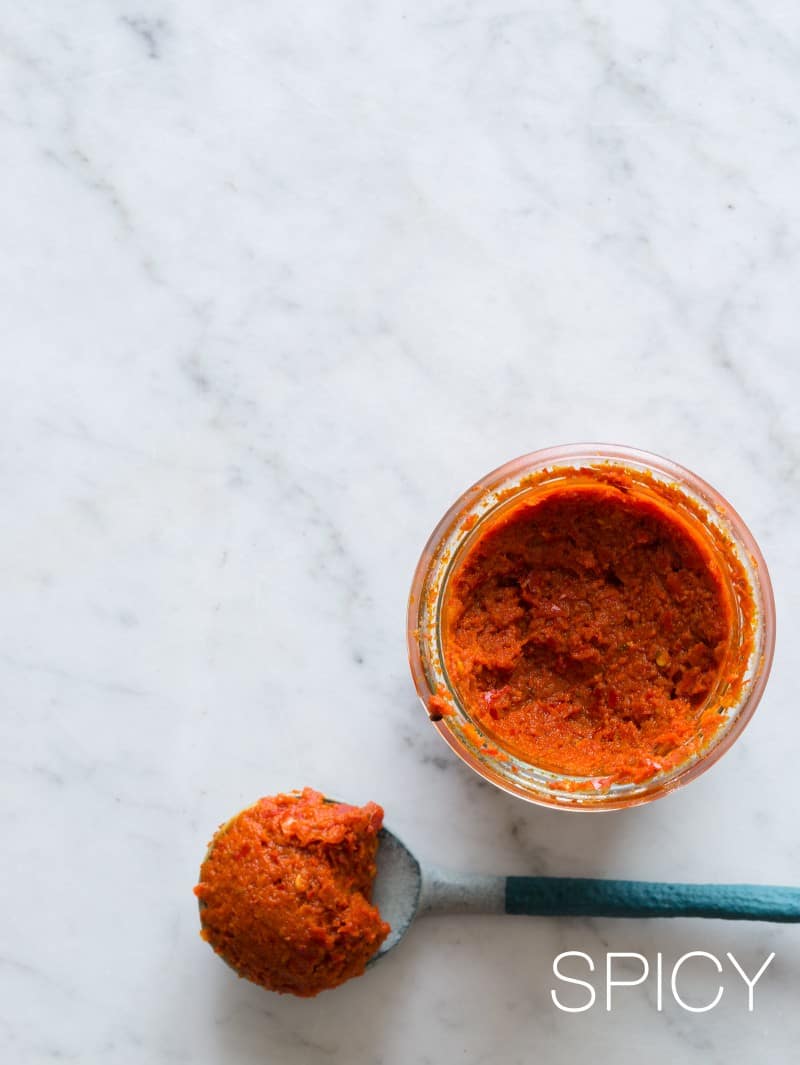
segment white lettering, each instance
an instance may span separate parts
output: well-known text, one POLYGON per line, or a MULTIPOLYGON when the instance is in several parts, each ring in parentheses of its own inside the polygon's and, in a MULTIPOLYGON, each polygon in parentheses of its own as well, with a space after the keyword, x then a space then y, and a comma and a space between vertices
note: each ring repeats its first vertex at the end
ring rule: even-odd
POLYGON ((673 969, 671 980, 672 993, 675 1000, 684 1010, 695 1013, 702 1013, 711 1010, 719 1003, 725 988, 720 984, 716 997, 707 1005, 698 1007, 687 1004, 680 996, 677 989, 677 976, 684 963, 689 959, 695 957, 704 957, 713 961, 718 972, 722 972, 722 965, 715 955, 704 951, 693 951, 687 953, 679 958, 673 969))
POLYGON ((775 957, 775 952, 772 952, 763 964, 753 979, 750 981, 744 971, 732 953, 728 951, 727 956, 742 977, 748 988, 748 1011, 752 1012, 754 1008, 754 997, 753 992, 756 984, 767 968, 775 957))
POLYGON ((657 952, 657 992, 656 994, 657 1010, 660 1013, 663 1009, 663 956, 661 952, 657 952))
POLYGON ((649 973, 649 964, 645 956, 634 952, 608 952, 607 957, 606 974, 607 980, 606 1009, 609 1013, 612 1009, 612 987, 631 987, 640 985, 645 981, 649 973), (641 977, 635 980, 612 980, 612 959, 623 958, 638 959, 642 964, 643 971, 641 977))
MULTIPOLYGON (((675 1003, 684 1011, 700 1014, 712 1011, 720 1004, 726 989, 730 990, 730 975, 717 985, 714 996, 704 1004, 693 1005, 685 1000, 678 987, 683 968, 691 959, 708 959, 719 974, 726 973, 723 961, 714 954, 704 950, 692 950, 682 955, 671 966, 661 952, 657 952, 652 966, 646 955, 636 952, 607 952, 605 968, 605 1010, 610 1013, 613 1008, 613 988, 632 988, 645 984, 651 975, 655 980, 655 1007, 657 1012, 663 1012, 666 976, 670 971, 670 990, 675 1003), (641 966, 641 972, 637 973, 637 966, 641 966)), ((586 998, 577 1005, 566 1005, 559 998, 559 991, 554 987, 549 990, 555 1008, 568 1013, 584 1013, 602 1002, 602 990, 596 990, 592 981, 565 975, 561 966, 572 959, 579 959, 587 965, 589 973, 602 974, 602 961, 597 965, 590 954, 575 949, 558 954, 553 960, 552 971, 557 980, 586 989, 586 998)), ((748 988, 747 1007, 749 1012, 754 1012, 754 989, 776 956, 775 952, 770 953, 753 977, 749 977, 732 952, 725 955, 748 988)), ((707 981, 701 986, 709 988, 701 997, 710 996, 713 978, 705 967, 702 972, 707 981)))
POLYGON ((565 982, 582 986, 588 989, 590 998, 587 1003, 581 1006, 566 1006, 559 1001, 555 989, 551 989, 551 998, 556 1007, 565 1012, 574 1013, 583 1012, 592 1008, 596 999, 596 993, 592 984, 586 981, 564 975, 560 972, 559 965, 562 959, 570 957, 578 957, 584 959, 588 964, 590 972, 594 972, 595 968, 594 962, 590 955, 579 951, 568 951, 560 954, 553 960, 553 973, 559 979, 565 982))

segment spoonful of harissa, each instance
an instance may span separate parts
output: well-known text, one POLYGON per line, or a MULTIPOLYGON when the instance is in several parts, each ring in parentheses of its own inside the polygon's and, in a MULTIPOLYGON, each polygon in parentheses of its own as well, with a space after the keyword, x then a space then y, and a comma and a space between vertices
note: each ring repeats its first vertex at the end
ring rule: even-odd
POLYGON ((310 997, 361 974, 387 954, 403 938, 416 918, 439 913, 513 914, 538 916, 649 917, 701 917, 779 922, 800 922, 800 888, 776 886, 666 883, 602 879, 458 874, 422 864, 392 832, 382 826, 383 810, 373 802, 360 808, 328 799, 308 787, 302 791, 261 799, 222 825, 210 843, 195 892, 199 900, 202 936, 238 974, 274 991, 310 997))

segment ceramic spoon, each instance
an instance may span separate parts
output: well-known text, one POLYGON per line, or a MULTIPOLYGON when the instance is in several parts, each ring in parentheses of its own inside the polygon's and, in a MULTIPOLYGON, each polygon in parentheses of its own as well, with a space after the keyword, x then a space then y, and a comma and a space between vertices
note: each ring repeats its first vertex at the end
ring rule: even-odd
POLYGON ((369 964, 374 964, 401 940, 416 917, 440 913, 520 914, 540 916, 645 917, 702 917, 779 922, 800 922, 800 888, 751 885, 689 884, 571 878, 479 875, 455 873, 421 865, 404 844, 390 831, 381 829, 373 901, 392 930, 369 964))

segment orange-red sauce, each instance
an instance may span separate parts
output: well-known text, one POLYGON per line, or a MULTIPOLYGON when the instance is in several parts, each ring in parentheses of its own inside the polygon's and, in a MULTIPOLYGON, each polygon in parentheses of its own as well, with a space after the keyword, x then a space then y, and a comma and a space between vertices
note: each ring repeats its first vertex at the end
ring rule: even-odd
POLYGON ((323 795, 307 787, 302 793, 263 798, 221 827, 211 842, 195 891, 201 905, 202 937, 241 975, 270 990, 310 997, 360 974, 391 930, 370 901, 383 809, 373 802, 361 808, 325 801, 323 795))
POLYGON ((447 671, 469 715, 505 749, 542 768, 567 775, 601 777, 620 782, 642 780, 681 762, 711 739, 724 720, 710 696, 731 669, 730 650, 734 606, 714 554, 677 512, 618 475, 615 483, 577 483, 578 479, 514 504, 469 544, 449 581, 442 644, 447 671))

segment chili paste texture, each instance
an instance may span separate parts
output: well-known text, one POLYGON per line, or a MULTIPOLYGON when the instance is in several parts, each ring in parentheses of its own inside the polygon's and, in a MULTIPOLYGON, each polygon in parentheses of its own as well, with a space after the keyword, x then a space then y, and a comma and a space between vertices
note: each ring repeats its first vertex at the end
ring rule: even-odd
POLYGON ((201 906, 202 936, 239 974, 271 990, 309 997, 363 973, 366 965, 391 930, 370 901, 383 811, 375 802, 359 807, 325 801, 321 793, 307 788, 300 793, 263 798, 221 827, 211 842, 195 891, 201 906))
POLYGON ((476 537, 453 572, 447 595, 443 641, 447 670, 470 716, 512 753, 547 770, 575 776, 599 776, 620 782, 640 781, 685 759, 720 726, 722 717, 704 712, 704 705, 717 684, 730 641, 733 612, 718 565, 687 524, 651 498, 600 484, 563 486, 538 499, 523 499, 476 537))

